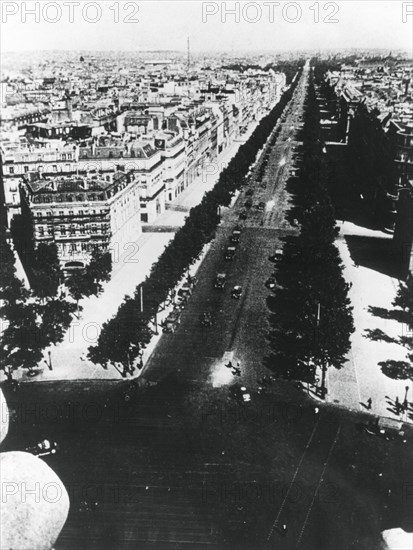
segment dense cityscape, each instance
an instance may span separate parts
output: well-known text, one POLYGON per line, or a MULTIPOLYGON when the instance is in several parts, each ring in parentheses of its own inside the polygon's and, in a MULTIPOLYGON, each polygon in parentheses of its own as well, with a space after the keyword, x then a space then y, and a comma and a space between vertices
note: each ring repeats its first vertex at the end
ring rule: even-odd
POLYGON ((0 81, 1 126, 0 333, 1 463, 1 550, 211 549, 402 550, 412 549, 413 367, 413 60, 411 51, 358 48, 289 51, 199 52, 185 36, 185 48, 130 51, 60 50, 2 53, 0 81))

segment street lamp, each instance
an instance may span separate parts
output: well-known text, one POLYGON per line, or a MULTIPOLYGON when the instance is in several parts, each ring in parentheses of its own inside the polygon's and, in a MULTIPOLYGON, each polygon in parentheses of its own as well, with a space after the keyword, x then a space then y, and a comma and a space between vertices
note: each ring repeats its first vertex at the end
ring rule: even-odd
POLYGON ((405 394, 404 403, 405 411, 407 411, 408 402, 407 399, 409 388, 409 386, 405 386, 405 394))

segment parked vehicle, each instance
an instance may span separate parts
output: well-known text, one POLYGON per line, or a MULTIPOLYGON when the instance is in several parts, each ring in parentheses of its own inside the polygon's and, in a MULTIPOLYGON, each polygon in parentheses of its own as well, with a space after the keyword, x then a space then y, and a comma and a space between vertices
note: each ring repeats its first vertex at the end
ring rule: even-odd
POLYGON ((276 262, 282 258, 283 253, 282 249, 277 249, 275 253, 267 258, 272 262, 276 262))
POLYGON ((188 286, 192 289, 196 286, 198 282, 198 278, 197 277, 188 275, 187 280, 187 285, 184 286, 188 286))
POLYGON ((178 304, 186 304, 188 300, 192 293, 192 289, 188 286, 184 286, 179 289, 177 293, 175 302, 178 304))
POLYGON ((365 427, 365 432, 370 435, 377 436, 389 441, 397 439, 403 439, 405 435, 402 422, 397 420, 388 418, 381 417, 376 419, 373 423, 369 424, 365 427))
POLYGON ((228 261, 232 261, 234 258, 236 252, 236 248, 233 246, 228 246, 226 249, 224 256, 224 259, 228 261))
POLYGON ((26 374, 29 377, 33 377, 38 376, 41 372, 41 370, 36 369, 31 369, 27 371, 26 374))
POLYGON ((224 273, 218 273, 215 279, 214 284, 214 288, 217 289, 221 290, 224 289, 226 282, 226 274, 224 273))
POLYGON ((238 299, 241 297, 242 293, 242 287, 238 285, 237 285, 235 286, 234 286, 231 292, 231 294, 232 298, 237 299, 238 299))
POLYGON ((180 323, 180 312, 177 310, 173 310, 175 311, 171 312, 161 325, 164 333, 173 333, 178 327, 180 323))
POLYGON ((271 277, 266 281, 265 286, 270 289, 272 289, 271 290, 276 288, 276 280, 273 278, 271 277))

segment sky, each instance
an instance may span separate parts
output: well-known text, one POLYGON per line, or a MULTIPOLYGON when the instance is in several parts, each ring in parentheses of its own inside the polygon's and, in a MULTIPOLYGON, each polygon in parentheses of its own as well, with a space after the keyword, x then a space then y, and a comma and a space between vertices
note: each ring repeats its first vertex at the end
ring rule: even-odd
POLYGON ((413 53, 413 1, 383 0, 340 0, 333 2, 306 0, 291 2, 281 0, 277 2, 206 2, 194 0, 122 1, 110 0, 93 2, 86 0, 31 1, 1 0, 1 51, 54 50, 125 50, 129 51, 152 50, 185 50, 189 36, 192 52, 214 52, 308 50, 363 48, 403 49, 413 53))

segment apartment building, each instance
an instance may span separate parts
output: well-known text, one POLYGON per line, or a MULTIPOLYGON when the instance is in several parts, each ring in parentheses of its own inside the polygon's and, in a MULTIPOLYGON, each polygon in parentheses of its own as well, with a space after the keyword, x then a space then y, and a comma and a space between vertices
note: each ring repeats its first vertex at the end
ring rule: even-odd
POLYGON ((114 260, 121 257, 123 252, 127 251, 129 244, 135 242, 141 232, 139 187, 133 173, 116 172, 106 177, 63 176, 47 177, 31 174, 24 177, 21 185, 22 215, 26 217, 30 216, 33 221, 35 243, 56 242, 62 269, 67 270, 83 267, 89 262, 91 251, 95 248, 105 251, 112 251, 114 260))
POLYGON ((167 202, 171 202, 178 197, 185 187, 186 153, 184 140, 182 136, 172 132, 164 131, 166 132, 156 132, 154 135, 154 145, 156 149, 160 151, 163 161, 163 180, 165 188, 165 197, 167 202))
POLYGON ((78 145, 66 143, 62 141, 40 139, 29 141, 22 137, 18 142, 4 141, 0 146, 0 152, 2 167, 2 184, 8 223, 14 215, 20 211, 20 203, 19 184, 22 178, 31 172, 51 176, 58 174, 70 175, 76 172, 76 164, 78 157, 78 145))
POLYGON ((110 177, 117 171, 129 172, 133 173, 140 191, 140 214, 142 223, 150 223, 165 210, 165 184, 163 178, 163 157, 161 152, 150 143, 131 138, 118 138, 110 136, 103 136, 79 147, 78 171, 82 174, 98 174, 105 179, 110 177))

